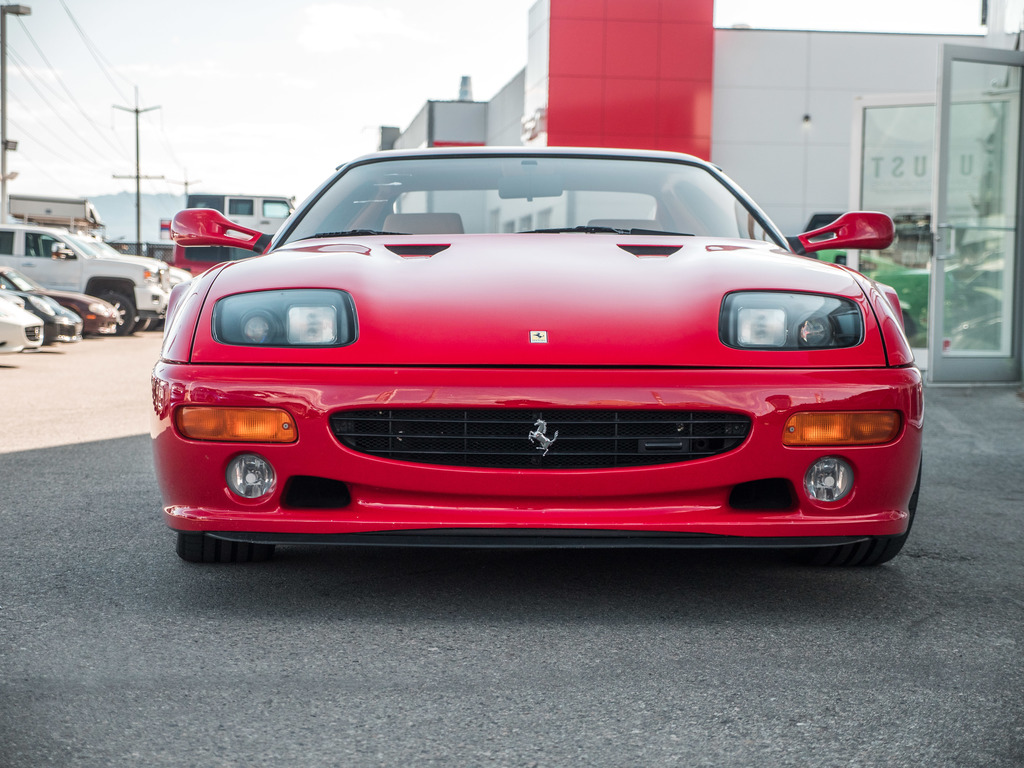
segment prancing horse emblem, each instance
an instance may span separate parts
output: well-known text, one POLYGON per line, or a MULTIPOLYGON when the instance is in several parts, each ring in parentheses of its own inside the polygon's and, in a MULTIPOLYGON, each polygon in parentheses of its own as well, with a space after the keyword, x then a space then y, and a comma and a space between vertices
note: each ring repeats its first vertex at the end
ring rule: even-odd
POLYGON ((528 437, 531 442, 535 444, 535 447, 543 451, 542 456, 546 455, 550 447, 557 439, 558 435, 557 429, 551 438, 546 436, 547 425, 545 421, 538 419, 533 426, 537 429, 530 432, 528 437))

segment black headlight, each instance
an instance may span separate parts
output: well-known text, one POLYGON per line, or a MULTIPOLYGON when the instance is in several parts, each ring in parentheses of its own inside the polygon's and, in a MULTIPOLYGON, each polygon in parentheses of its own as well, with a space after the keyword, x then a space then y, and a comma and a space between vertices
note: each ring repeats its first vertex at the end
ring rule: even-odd
POLYGON ((720 338, 727 346, 744 349, 785 350, 832 349, 856 346, 863 340, 864 324, 860 310, 853 301, 841 297, 812 294, 762 291, 764 292, 738 292, 727 295, 723 302, 720 320, 720 338))
POLYGON ((320 289, 294 289, 237 294, 219 300, 213 309, 213 336, 219 342, 233 345, 291 347, 335 347, 348 345, 356 340, 356 313, 351 295, 343 291, 320 289))

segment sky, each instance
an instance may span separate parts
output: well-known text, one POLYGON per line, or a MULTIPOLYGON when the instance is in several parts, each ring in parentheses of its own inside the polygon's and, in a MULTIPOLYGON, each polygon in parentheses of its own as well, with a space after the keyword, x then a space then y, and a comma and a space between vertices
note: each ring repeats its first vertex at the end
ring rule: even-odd
MULTIPOLYGON (((139 105, 141 174, 164 178, 143 180, 142 192, 182 194, 186 180, 191 191, 295 196, 300 202, 342 162, 376 149, 380 125, 407 126, 427 100, 456 100, 462 75, 472 76, 475 99, 490 100, 527 62, 528 12, 535 0, 314 0, 22 0, 32 15, 7 17, 7 138, 18 141, 18 150, 8 153, 9 193, 75 197, 135 191, 135 173, 135 117, 129 110, 139 105)), ((979 34, 980 0, 859 0, 854 4, 830 0, 717 0, 715 25, 979 34)))

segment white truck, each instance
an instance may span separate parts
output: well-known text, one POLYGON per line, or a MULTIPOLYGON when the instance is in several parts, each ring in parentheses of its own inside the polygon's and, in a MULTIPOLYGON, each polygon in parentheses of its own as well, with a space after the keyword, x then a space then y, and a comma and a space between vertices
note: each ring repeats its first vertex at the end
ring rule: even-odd
POLYGON ((66 198, 23 195, 10 195, 8 199, 9 215, 19 223, 34 224, 66 229, 74 233, 97 233, 103 230, 104 226, 96 209, 87 198, 66 198))
POLYGON ((158 259, 117 254, 112 249, 100 248, 90 237, 74 234, 66 229, 30 224, 0 224, 0 264, 16 269, 49 289, 79 291, 105 300, 117 306, 119 317, 117 335, 128 335, 141 325, 163 318, 166 312, 170 286, 168 265, 158 259))

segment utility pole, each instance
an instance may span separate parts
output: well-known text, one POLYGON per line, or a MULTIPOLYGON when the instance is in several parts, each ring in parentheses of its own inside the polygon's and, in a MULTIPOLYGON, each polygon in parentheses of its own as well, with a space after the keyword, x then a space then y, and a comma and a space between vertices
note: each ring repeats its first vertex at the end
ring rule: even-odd
POLYGON ((114 108, 135 114, 136 151, 136 171, 134 176, 114 175, 117 179, 135 178, 136 184, 136 240, 138 255, 142 255, 141 218, 141 179, 163 179, 163 176, 142 176, 140 168, 140 141, 139 118, 140 114, 161 108, 157 106, 141 109, 138 105, 138 87, 135 86, 135 108, 113 105, 114 108))
POLYGON ((188 176, 187 169, 184 169, 184 181, 168 180, 169 183, 183 185, 184 191, 184 206, 187 207, 188 193, 190 184, 194 184, 201 183, 202 180, 190 180, 188 176))
POLYGON ((23 5, 3 5, 0 9, 0 223, 6 223, 8 212, 7 180, 15 178, 15 173, 7 174, 7 151, 16 149, 17 142, 8 140, 6 134, 7 113, 6 96, 7 92, 6 77, 7 39, 7 15, 23 16, 31 14, 31 8, 23 5))

